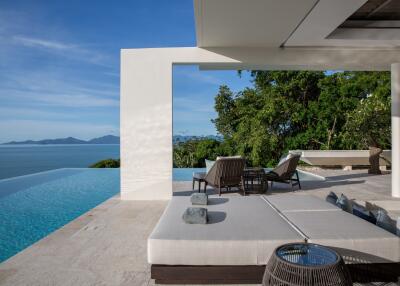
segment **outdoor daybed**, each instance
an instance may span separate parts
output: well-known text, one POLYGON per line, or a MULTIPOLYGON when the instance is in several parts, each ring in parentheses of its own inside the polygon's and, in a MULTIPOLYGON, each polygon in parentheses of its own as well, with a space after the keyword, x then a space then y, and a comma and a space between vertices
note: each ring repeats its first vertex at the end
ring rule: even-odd
POLYGON ((185 224, 182 219, 182 214, 190 204, 190 197, 173 197, 157 225, 148 239, 148 261, 152 266, 152 277, 158 283, 260 283, 266 265, 275 248, 285 243, 306 241, 333 247, 348 261, 352 261, 356 270, 360 263, 386 263, 393 268, 393 262, 400 262, 400 238, 370 223, 343 211, 335 206, 312 196, 302 195, 286 195, 220 198, 210 197, 208 207, 209 223, 205 225, 197 225, 185 224))

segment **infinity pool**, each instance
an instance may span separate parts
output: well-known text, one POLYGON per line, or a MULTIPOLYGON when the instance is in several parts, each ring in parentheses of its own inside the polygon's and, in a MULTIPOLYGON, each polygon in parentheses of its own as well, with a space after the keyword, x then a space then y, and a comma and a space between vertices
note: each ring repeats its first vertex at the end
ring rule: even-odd
MULTIPOLYGON (((118 193, 120 189, 120 174, 119 169, 110 169, 69 168, 60 169, 0 180, 0 262, 12 256, 103 202, 118 193)), ((202 168, 188 168, 180 169, 174 168, 173 173, 173 181, 191 181, 193 172, 206 171, 202 168)), ((300 171, 300 180, 324 180, 324 178, 310 173, 300 171)))
POLYGON ((7 179, 0 180, 0 263, 54 231, 118 193, 120 189, 119 169, 58 169, 55 170, 7 179))

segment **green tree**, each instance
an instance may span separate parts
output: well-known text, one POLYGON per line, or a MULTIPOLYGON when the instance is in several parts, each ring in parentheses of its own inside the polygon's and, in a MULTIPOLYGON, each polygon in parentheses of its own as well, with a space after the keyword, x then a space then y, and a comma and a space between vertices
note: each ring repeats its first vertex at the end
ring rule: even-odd
MULTIPOLYGON (((390 88, 387 73, 377 72, 339 72, 328 75, 322 72, 295 71, 254 71, 250 73, 253 78, 254 86, 234 94, 226 86, 221 88, 215 99, 215 108, 218 114, 214 122, 218 131, 224 136, 225 140, 229 139, 234 153, 245 155, 251 165, 271 166, 275 164, 282 154, 289 150, 302 149, 336 149, 349 148, 356 139, 352 138, 350 126, 348 122, 355 115, 350 116, 356 108, 366 109, 365 104, 360 105, 363 101, 368 102, 369 95, 373 93, 380 93, 382 98, 387 98, 387 92, 390 88), (348 132, 344 135, 344 125, 348 132)), ((382 141, 387 142, 389 138, 386 132, 390 132, 390 120, 385 116, 381 116, 373 125, 369 125, 362 133, 369 128, 371 133, 384 135, 382 141), (382 129, 378 126, 387 126, 382 129)), ((364 115, 366 122, 370 122, 372 118, 367 119, 367 114, 364 115)), ((381 113, 384 114, 387 110, 387 103, 381 113)))
POLYGON ((221 134, 228 138, 232 136, 236 128, 236 122, 238 119, 237 115, 235 112, 236 108, 235 107, 234 93, 225 85, 220 86, 218 95, 215 99, 215 109, 218 114, 217 118, 211 120, 215 125, 217 131, 221 134))
POLYGON ((217 130, 224 138, 223 142, 207 139, 190 141, 174 146, 174 167, 204 167, 204 159, 214 159, 218 156, 239 155, 245 156, 250 166, 274 166, 280 157, 289 150, 303 149, 307 150, 334 149, 364 149, 370 146, 378 146, 382 148, 390 148, 390 75, 386 72, 338 72, 329 74, 322 72, 298 71, 251 71, 253 87, 234 93, 228 86, 221 86, 215 100, 216 118, 212 120, 217 130))
POLYGON ((182 168, 191 167, 189 168, 201 167, 205 167, 205 159, 215 160, 217 156, 223 156, 230 155, 229 150, 230 150, 226 143, 222 143, 217 140, 204 138, 206 139, 191 140, 184 142, 179 143, 174 146, 173 153, 173 157, 174 167, 182 168))
POLYGON ((174 167, 182 168, 191 167, 189 168, 197 167, 197 161, 195 160, 196 142, 197 141, 187 141, 189 142, 179 143, 174 146, 173 153, 173 161, 174 167))
POLYGON ((89 166, 89 168, 119 168, 120 166, 120 159, 106 159, 95 163, 89 166))
POLYGON ((378 147, 384 149, 391 149, 391 143, 390 139, 391 133, 391 127, 390 123, 391 117, 391 112, 390 97, 384 95, 378 92, 371 95, 365 99, 361 100, 356 109, 348 114, 348 120, 344 126, 344 130, 342 134, 343 144, 349 148, 360 149, 364 149, 370 147, 378 147))

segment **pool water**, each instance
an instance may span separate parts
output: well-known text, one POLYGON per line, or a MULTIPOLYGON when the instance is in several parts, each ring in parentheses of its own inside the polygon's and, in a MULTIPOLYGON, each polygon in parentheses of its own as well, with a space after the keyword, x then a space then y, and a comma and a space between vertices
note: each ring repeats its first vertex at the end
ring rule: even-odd
POLYGON ((93 208, 118 193, 120 189, 120 174, 119 169, 60 169, 7 179, 0 180, 0 262, 5 260, 93 208))
MULTIPOLYGON (((176 181, 192 181, 192 176, 194 172, 204 172, 207 170, 204 168, 174 168, 173 171, 173 180, 176 181)), ((324 181, 325 179, 324 177, 308 172, 300 170, 298 170, 299 177, 301 181, 324 181)), ((272 170, 272 168, 265 168, 266 171, 272 170)))
POLYGON ((205 172, 206 170, 206 168, 173 168, 173 181, 192 181, 193 173, 196 172, 205 172))
MULTIPOLYGON (((118 169, 65 168, 6 179, 0 180, 0 262, 5 260, 12 256, 71 221, 120 192, 120 170, 118 169)), ((173 168, 173 181, 191 181, 193 172, 204 172, 206 168, 173 168)), ((304 181, 317 180, 324 180, 324 178, 307 172, 299 171, 300 179, 304 181)))

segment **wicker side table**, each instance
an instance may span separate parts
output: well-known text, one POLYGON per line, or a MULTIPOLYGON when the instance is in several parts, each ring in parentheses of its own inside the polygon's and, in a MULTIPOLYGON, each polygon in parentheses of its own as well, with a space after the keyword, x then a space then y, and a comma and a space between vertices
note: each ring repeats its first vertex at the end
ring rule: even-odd
POLYGON ((308 286, 312 285, 349 286, 353 285, 348 271, 341 256, 334 251, 321 245, 305 243, 294 243, 281 246, 276 249, 272 255, 267 265, 263 280, 263 285, 301 285, 308 286))
POLYGON ((245 168, 243 177, 244 179, 244 185, 246 192, 251 193, 265 193, 268 189, 268 181, 264 179, 265 175, 265 171, 263 168, 259 167, 253 167, 251 168, 245 168))

